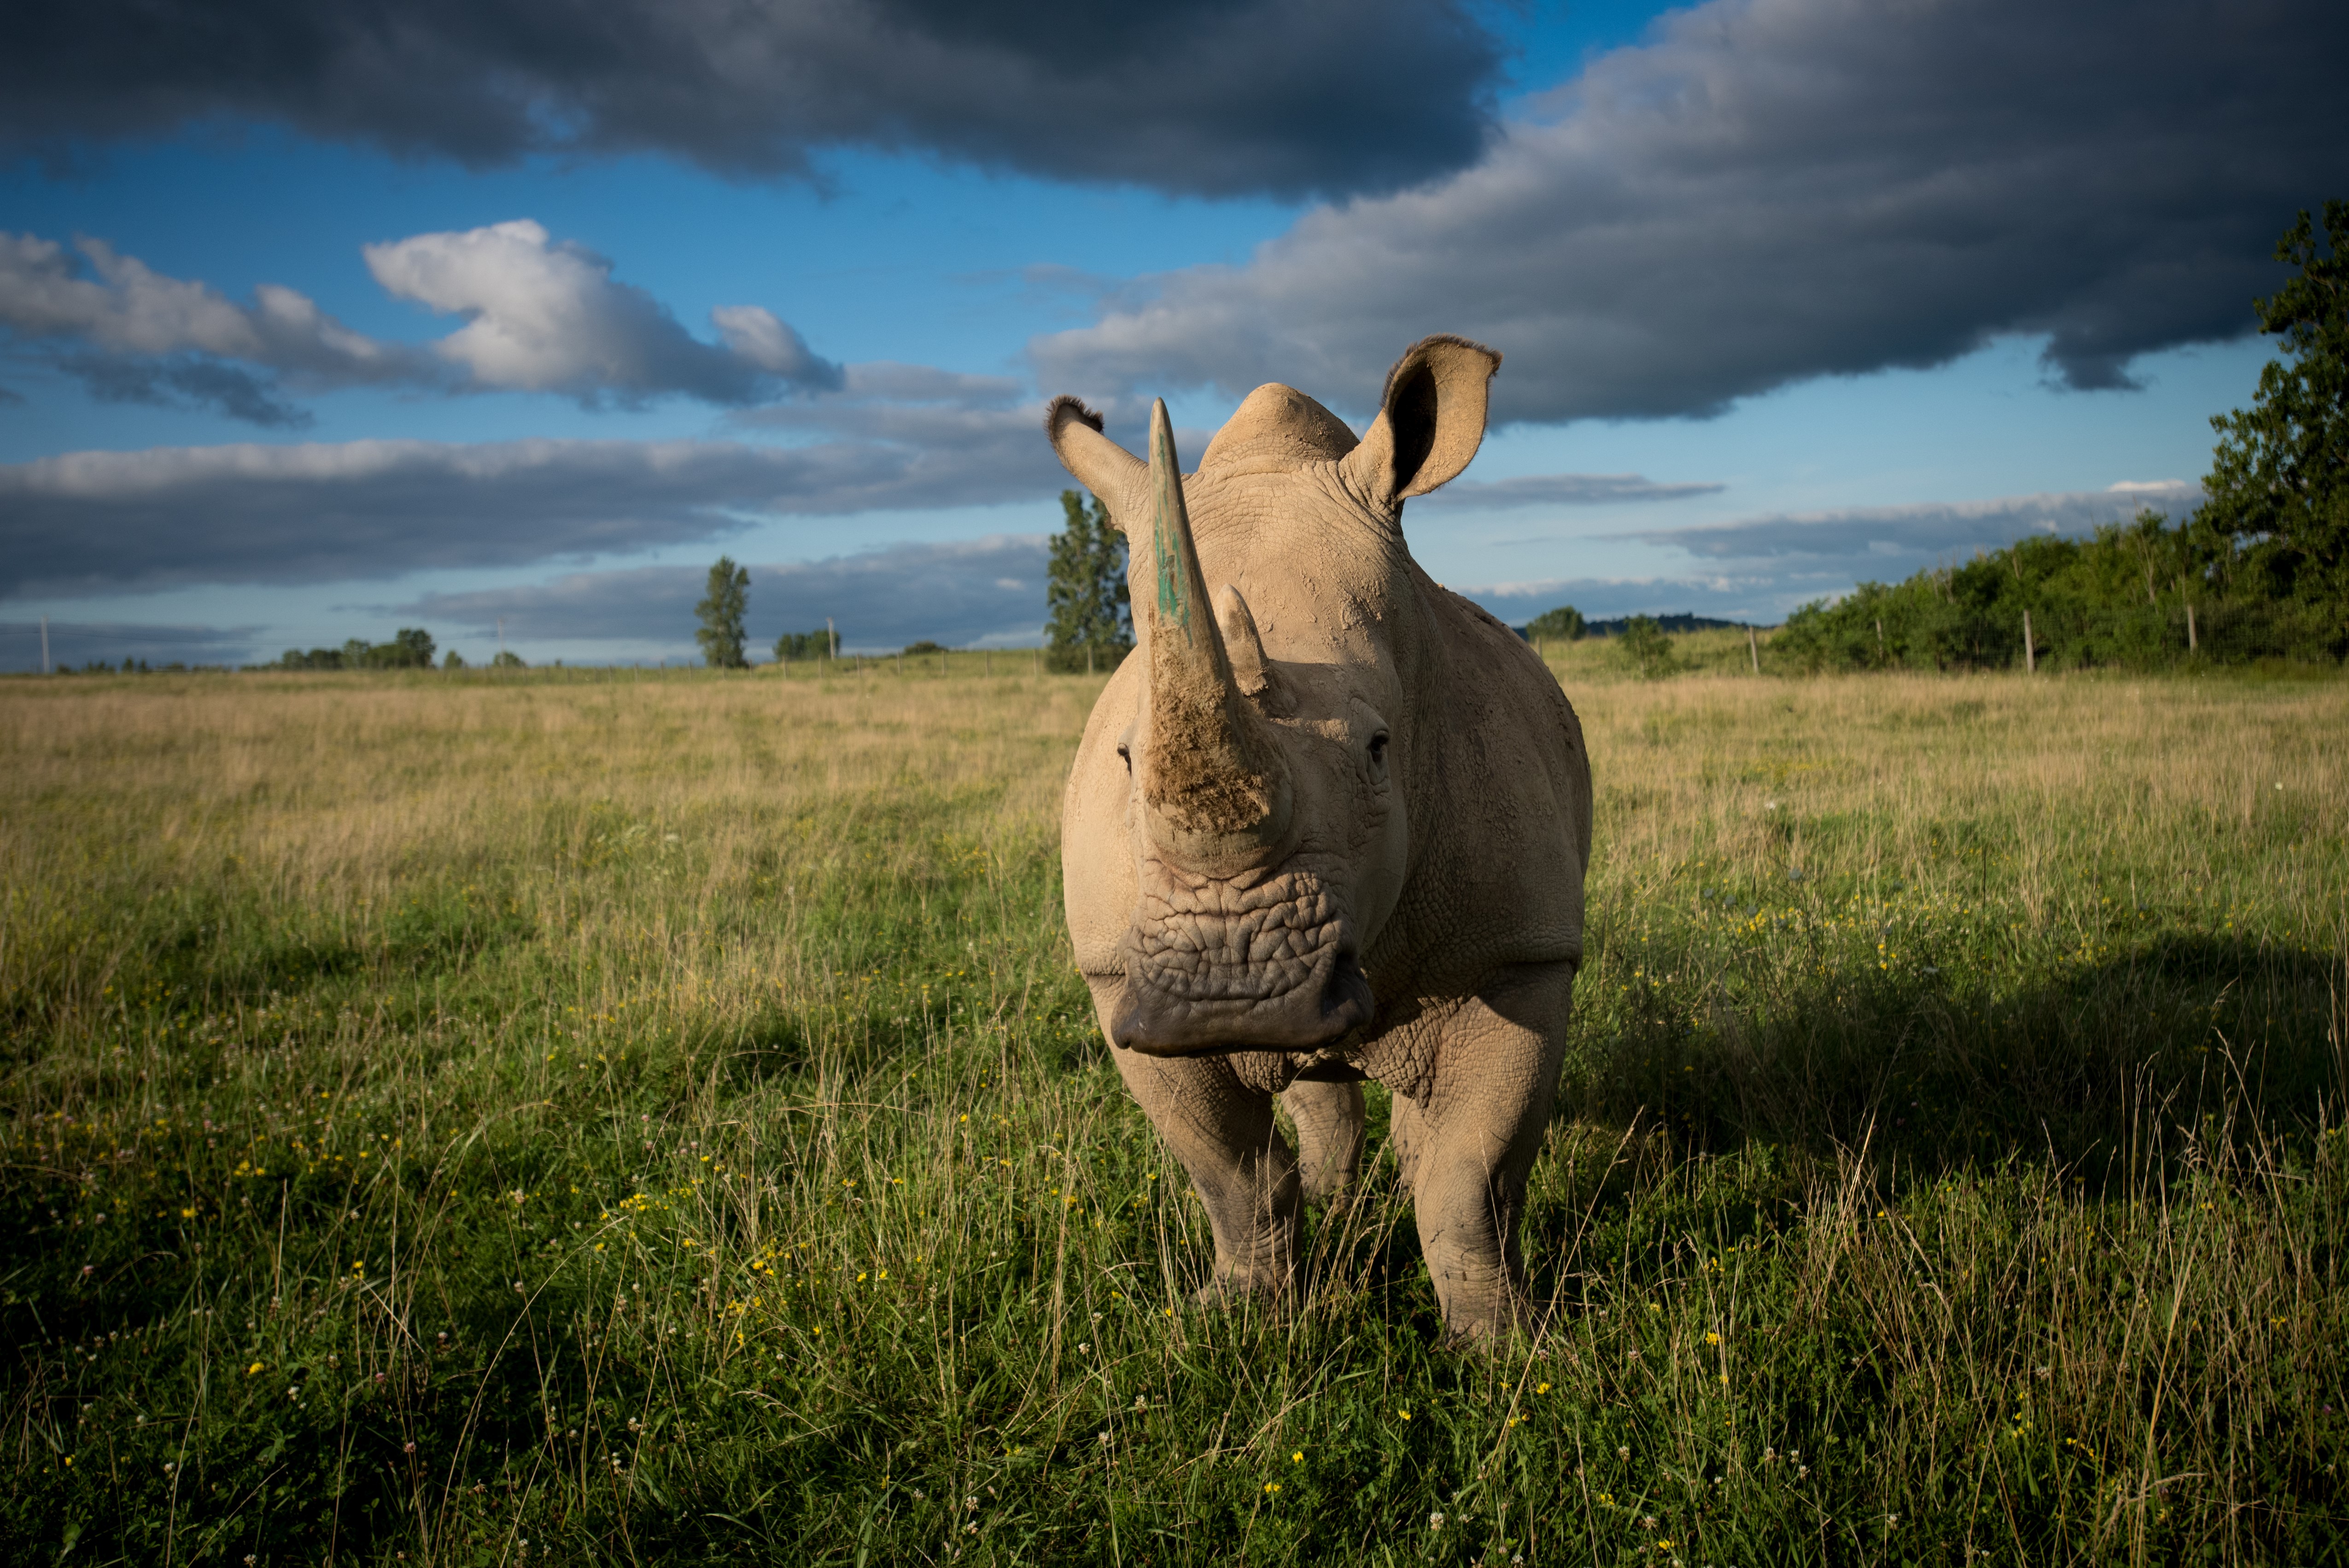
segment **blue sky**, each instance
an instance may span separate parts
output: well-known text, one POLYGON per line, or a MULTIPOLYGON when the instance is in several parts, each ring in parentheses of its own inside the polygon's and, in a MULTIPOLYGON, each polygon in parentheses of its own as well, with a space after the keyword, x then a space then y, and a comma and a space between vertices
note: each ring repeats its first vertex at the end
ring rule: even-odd
POLYGON ((192 5, 139 13, 160 37, 109 62, 107 5, 77 8, 88 45, 1 40, 0 331, 0 668, 35 667, 43 615, 57 658, 246 660, 416 624, 477 660, 498 635, 533 662, 688 659, 698 576, 719 550, 750 564, 753 639, 836 617, 854 647, 1033 643, 1060 474, 1037 423, 1042 397, 1076 391, 1131 441, 1154 395, 1195 443, 1259 380, 1290 380, 1361 428, 1385 366, 1425 331, 1462 331, 1504 351, 1492 436, 1461 484, 1408 508, 1405 532, 1430 572, 1516 621, 1565 601, 1593 615, 1682 610, 1770 622, 1801 602, 2043 528, 2077 531, 2145 503, 2180 511, 2209 457, 2209 415, 2250 401, 2267 347, 2246 331, 2277 232, 2349 181, 2316 78, 2344 40, 2329 8, 2273 6, 2228 23, 2197 7, 1927 3, 1894 13, 1838 0, 1743 0, 1685 9, 1197 0, 1163 19, 1185 43, 1168 63, 1111 21, 1081 36, 1042 36, 1019 7, 777 7, 719 26, 694 7, 595 8, 640 29, 600 66, 563 4, 500 0, 515 20, 496 47, 414 6, 417 59, 384 61, 334 4, 298 12, 303 49, 233 39, 204 58, 170 46, 263 13, 192 5))

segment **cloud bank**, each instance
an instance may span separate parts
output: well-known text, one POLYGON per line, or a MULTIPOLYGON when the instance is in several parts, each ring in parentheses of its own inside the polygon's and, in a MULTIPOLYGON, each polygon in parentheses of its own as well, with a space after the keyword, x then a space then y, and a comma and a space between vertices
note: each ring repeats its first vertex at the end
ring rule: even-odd
POLYGON ((1588 506, 1675 500, 1720 492, 1726 487, 1717 482, 1661 483, 1636 474, 1553 474, 1523 476, 1490 481, 1460 480, 1413 502, 1413 511, 1432 506, 1488 511, 1542 506, 1588 506))
MULTIPOLYGON (((1046 541, 1040 534, 937 543, 906 544, 812 562, 746 564, 750 576, 746 624, 753 654, 763 658, 778 634, 818 629, 831 616, 847 650, 890 651, 925 638, 950 646, 1033 645, 1040 640, 1045 611, 1046 541)), ((445 643, 460 632, 440 633, 444 624, 481 637, 502 619, 508 642, 546 641, 652 644, 691 653, 695 604, 707 591, 705 568, 655 566, 570 573, 538 585, 427 595, 393 609, 431 625, 445 643)))
POLYGON ((808 176, 813 150, 847 145, 918 151, 1053 178, 1116 181, 1201 195, 1343 193, 1399 187, 1465 164, 1480 150, 1503 50, 1461 0, 1166 0, 1153 5, 1042 6, 1009 0, 774 0, 756 5, 695 0, 87 0, 0 7, 0 148, 56 153, 76 141, 154 136, 202 121, 281 123, 315 137, 491 166, 540 152, 668 154, 732 176, 808 176))
POLYGON ((2295 211, 2349 187, 2349 138, 2339 133, 2337 63, 2349 56, 2349 9, 2308 0, 2220 8, 2189 0, 2095 0, 2054 8, 2021 0, 1718 0, 1661 18, 1646 44, 1606 56, 1500 136, 1473 168, 1397 194, 1315 209, 1243 266, 1203 266, 1158 277, 1156 298, 1030 344, 1043 390, 1096 396, 1211 386, 1237 397, 1264 380, 1286 381, 1358 415, 1372 407, 1385 371, 1406 344, 1437 330, 1483 338, 1509 356, 1493 389, 1501 421, 1699 416, 1798 378, 1947 363, 2000 335, 2044 335, 2050 373, 2078 389, 2124 387, 2135 356, 2250 331, 2249 301, 2280 276, 2266 257, 2295 211))
POLYGON ((960 448, 861 438, 784 447, 713 441, 536 440, 467 445, 403 440, 85 451, 0 467, 0 596, 243 583, 276 583, 388 577, 426 568, 509 566, 719 538, 763 517, 821 516, 1048 498, 1067 483, 1030 412, 1018 442, 980 433, 960 448))
POLYGON ((2200 503, 2199 487, 2188 481, 2124 482, 2106 490, 2044 493, 1966 502, 1914 504, 1775 514, 1723 524, 1640 531, 1611 536, 1668 545, 1704 561, 1746 562, 1822 557, 1850 564, 1856 576, 1882 575, 1891 562, 1917 562, 1998 549, 2033 532, 2083 537, 2100 525, 2127 520, 2147 507, 2177 520, 2200 503))
MULTIPOLYGON (((153 667, 176 662, 187 665, 234 665, 254 660, 258 627, 217 628, 197 625, 57 620, 48 622, 47 632, 52 669, 77 668, 97 662, 118 665, 126 659, 147 661, 153 667)), ((37 672, 41 667, 42 626, 38 621, 0 622, 0 669, 37 672)))

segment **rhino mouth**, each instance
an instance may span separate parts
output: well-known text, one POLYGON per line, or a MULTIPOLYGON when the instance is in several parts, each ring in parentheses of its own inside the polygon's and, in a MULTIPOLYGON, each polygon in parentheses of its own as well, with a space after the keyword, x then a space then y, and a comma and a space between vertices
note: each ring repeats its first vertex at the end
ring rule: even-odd
POLYGON ((1309 1051, 1329 1045, 1373 1017, 1375 1003, 1350 924, 1336 897, 1309 874, 1289 874, 1251 885, 1220 881, 1146 892, 1123 944, 1125 981, 1110 1017, 1113 1045, 1153 1056, 1188 1056, 1254 1049, 1309 1051))

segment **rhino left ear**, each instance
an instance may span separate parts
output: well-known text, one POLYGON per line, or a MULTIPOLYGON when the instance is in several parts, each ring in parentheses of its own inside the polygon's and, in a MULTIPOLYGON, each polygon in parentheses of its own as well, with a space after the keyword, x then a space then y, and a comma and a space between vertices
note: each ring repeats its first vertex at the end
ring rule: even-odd
POLYGON ((1461 337, 1445 335, 1427 337, 1410 347, 1389 373, 1381 412, 1363 439, 1340 464, 1350 485, 1380 510, 1392 510, 1408 498, 1427 493, 1457 476, 1473 459, 1480 446, 1487 418, 1489 381, 1502 362, 1500 353, 1461 337))

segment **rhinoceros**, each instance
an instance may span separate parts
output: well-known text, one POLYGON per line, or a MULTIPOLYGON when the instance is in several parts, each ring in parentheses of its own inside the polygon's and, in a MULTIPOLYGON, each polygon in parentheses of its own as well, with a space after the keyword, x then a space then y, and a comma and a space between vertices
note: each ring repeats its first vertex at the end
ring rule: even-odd
POLYGON ((1061 826, 1066 911, 1074 953, 1123 1081, 1185 1169, 1208 1212, 1216 1251, 1206 1295, 1282 1295, 1294 1286, 1304 1201, 1340 1198, 1360 1178, 1366 1079, 1392 1090, 1392 1138, 1449 1333, 1472 1339, 1529 1323, 1515 1234, 1527 1177, 1550 1113, 1581 947, 1592 799, 1580 723, 1557 682, 1517 634, 1416 565, 1400 529, 1403 503, 1458 476, 1481 445, 1498 353, 1455 336, 1431 336, 1410 348, 1389 374, 1379 413, 1362 438, 1310 397, 1277 383, 1252 392, 1183 475, 1164 401, 1153 407, 1147 462, 1104 437, 1101 417, 1070 396, 1050 403, 1046 424, 1057 455, 1126 534, 1136 645, 1093 707, 1066 789, 1061 826), (1297 1130, 1293 1152, 1275 1122, 1276 1096, 1297 1130))

